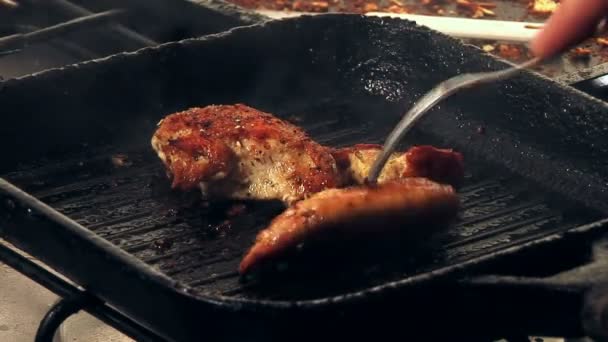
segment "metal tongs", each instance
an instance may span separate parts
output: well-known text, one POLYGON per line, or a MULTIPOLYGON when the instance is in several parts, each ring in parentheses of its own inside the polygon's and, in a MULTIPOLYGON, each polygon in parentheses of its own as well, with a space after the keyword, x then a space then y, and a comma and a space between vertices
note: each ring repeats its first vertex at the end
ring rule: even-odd
POLYGON ((518 71, 535 66, 540 62, 540 58, 535 58, 521 64, 500 71, 464 74, 453 77, 441 83, 431 90, 416 103, 404 116, 387 138, 382 151, 375 161, 368 176, 368 183, 376 183, 379 176, 390 156, 396 148, 398 143, 405 134, 412 128, 414 124, 436 104, 460 90, 487 83, 504 80, 515 75, 518 71))

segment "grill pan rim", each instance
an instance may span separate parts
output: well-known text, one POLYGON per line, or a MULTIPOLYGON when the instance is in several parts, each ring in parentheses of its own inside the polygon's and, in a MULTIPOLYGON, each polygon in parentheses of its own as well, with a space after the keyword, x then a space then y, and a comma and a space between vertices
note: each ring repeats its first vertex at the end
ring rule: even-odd
MULTIPOLYGON (((450 40, 454 43, 484 56, 507 66, 513 66, 513 63, 500 57, 489 53, 474 45, 465 43, 455 38, 444 33, 425 26, 422 26, 411 20, 387 17, 381 18, 367 16, 359 14, 343 13, 324 13, 313 15, 302 15, 298 17, 292 17, 281 19, 266 18, 262 22, 239 26, 234 27, 224 31, 197 37, 163 43, 153 46, 144 47, 134 51, 127 51, 85 61, 47 69, 34 73, 0 81, 0 84, 10 85, 12 83, 16 83, 30 79, 64 72, 82 67, 90 64, 109 63, 119 59, 169 48, 176 46, 195 44, 204 44, 218 40, 231 35, 237 34, 242 31, 247 31, 253 29, 260 29, 268 26, 277 25, 281 25, 280 22, 293 22, 309 20, 322 20, 327 17, 358 17, 363 20, 372 22, 379 21, 383 23, 390 22, 406 22, 410 27, 424 32, 431 33, 435 36, 443 39, 450 40)), ((534 72, 535 76, 540 77, 550 82, 565 88, 562 84, 554 81, 542 74, 534 72)), ((600 103, 605 103, 591 96, 583 92, 579 92, 600 103)), ((520 70, 524 73, 531 73, 531 70, 520 70)), ((205 46, 200 46, 201 50, 205 46)))
MULTIPOLYGON (((302 15, 298 17, 291 17, 280 19, 274 19, 261 16, 264 20, 260 22, 233 27, 227 30, 198 37, 163 43, 153 46, 144 47, 137 50, 118 53, 85 61, 47 69, 26 75, 0 81, 0 91, 5 86, 35 78, 47 76, 80 68, 92 64, 111 63, 122 58, 126 58, 178 46, 194 44, 203 44, 199 47, 204 49, 204 44, 218 40, 231 35, 237 34, 242 31, 261 28, 283 22, 310 20, 321 20, 326 17, 357 17, 369 21, 394 22, 406 22, 413 28, 431 33, 435 36, 451 41, 460 46, 508 67, 516 65, 508 60, 487 52, 477 46, 467 43, 441 32, 425 26, 420 25, 409 19, 403 19, 387 17, 380 18, 367 16, 361 14, 343 13, 321 13, 314 15, 302 15)), ((554 80, 545 75, 529 69, 522 69, 520 73, 527 73, 550 83, 554 86, 575 93, 608 109, 608 103, 590 95, 565 83, 554 80)), ((491 70, 480 70, 479 72, 491 70)))
MULTIPOLYGON (((227 305, 254 304, 281 309, 295 306, 302 307, 312 307, 325 304, 354 300, 368 293, 377 293, 388 288, 398 289, 422 281, 425 277, 416 278, 415 276, 407 279, 391 282, 342 295, 328 297, 312 300, 286 301, 240 299, 226 296, 198 294, 194 295, 179 291, 175 287, 175 282, 160 272, 164 281, 168 281, 171 283, 159 285, 168 286, 178 294, 187 296, 193 299, 205 301, 212 304, 227 305)), ((263 23, 236 27, 227 31, 198 38, 193 38, 175 42, 171 42, 152 47, 144 48, 134 52, 127 52, 89 61, 47 70, 37 73, 5 81, 4 86, 30 79, 61 73, 79 68, 86 65, 93 64, 108 63, 119 59, 163 49, 169 49, 175 46, 194 44, 201 44, 200 48, 204 48, 205 43, 214 41, 239 32, 275 24, 271 20, 263 23)), ((461 263, 457 267, 451 266, 445 267, 431 273, 438 274, 442 272, 451 274, 466 265, 477 264, 499 256, 516 253, 523 249, 556 239, 561 239, 570 233, 584 232, 597 229, 603 229, 608 221, 600 220, 543 237, 518 246, 508 248, 502 251, 480 257, 461 263)), ((154 274, 154 280, 157 276, 157 272, 151 267, 112 244, 106 241, 110 245, 103 247, 112 253, 120 252, 127 254, 126 258, 130 263, 137 262, 133 266, 147 273, 154 274)), ((550 81, 552 85, 583 96, 587 100, 591 100, 603 106, 608 106, 601 101, 573 88, 554 82, 547 77, 531 71, 524 71, 532 74, 538 78, 550 81)), ((369 21, 376 21, 380 19, 354 14, 325 14, 321 15, 284 19, 288 21, 315 20, 327 16, 358 16, 369 21)), ((453 38, 436 31, 420 26, 410 21, 413 27, 432 33, 454 41, 468 49, 474 49, 476 54, 482 52, 479 48, 470 45, 464 44, 453 38)), ((78 224, 80 233, 89 238, 94 237, 99 241, 98 235, 78 224)), ((506 65, 511 63, 487 53, 481 53, 487 57, 506 65)), ((385 22, 402 20, 400 19, 381 19, 385 22)))

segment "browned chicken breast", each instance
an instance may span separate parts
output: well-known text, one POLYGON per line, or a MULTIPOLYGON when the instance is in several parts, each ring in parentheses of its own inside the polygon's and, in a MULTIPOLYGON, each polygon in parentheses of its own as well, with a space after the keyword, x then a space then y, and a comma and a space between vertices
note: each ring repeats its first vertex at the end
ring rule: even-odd
MULTIPOLYGON (((158 128, 152 138, 152 146, 164 164, 172 181, 172 188, 184 190, 200 188, 207 198, 281 200, 288 205, 325 189, 363 184, 375 159, 380 152, 382 146, 362 144, 335 150, 319 145, 308 137, 301 129, 272 115, 241 104, 211 106, 191 109, 169 115, 158 124, 158 128)), ((379 179, 379 183, 406 177, 425 177, 438 182, 457 186, 463 176, 462 156, 458 152, 426 146, 416 146, 403 153, 395 153, 387 163, 379 179)))
MULTIPOLYGON (((402 178, 413 177, 424 177, 443 184, 449 184, 457 188, 464 178, 464 162, 461 154, 449 149, 441 149, 430 146, 415 146, 404 152, 393 153, 384 167, 378 179, 378 184, 402 178)), ((343 179, 343 183, 350 184, 364 184, 372 166, 382 149, 382 145, 368 144, 359 144, 354 146, 335 150, 332 153, 336 161, 343 179)))
POLYGON ((194 108, 167 116, 158 124, 158 128, 152 139, 152 146, 164 164, 172 180, 172 188, 187 190, 200 187, 207 198, 279 200, 289 204, 325 189, 338 187, 340 179, 336 165, 329 148, 320 145, 313 141, 299 128, 273 116, 242 104, 234 105, 213 105, 202 108, 194 108))
POLYGON ((363 237, 404 231, 416 225, 441 224, 448 222, 456 216, 459 208, 459 199, 452 186, 439 184, 424 178, 411 177, 390 181, 378 185, 358 186, 349 188, 325 190, 295 204, 273 220, 268 227, 259 233, 253 246, 244 257, 239 268, 241 274, 247 273, 267 262, 272 262, 276 258, 293 251, 303 244, 327 236, 339 240, 345 237, 361 236, 363 237))

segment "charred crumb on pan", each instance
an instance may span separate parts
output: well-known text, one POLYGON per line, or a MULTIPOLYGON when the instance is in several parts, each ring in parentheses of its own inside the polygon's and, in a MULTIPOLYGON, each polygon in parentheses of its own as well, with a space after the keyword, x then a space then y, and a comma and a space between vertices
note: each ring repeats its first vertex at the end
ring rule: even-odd
POLYGON ((173 246, 173 240, 169 238, 165 238, 163 239, 159 239, 154 241, 152 245, 155 250, 160 253, 165 252, 173 246))
POLYGON ((227 210, 226 215, 229 217, 233 217, 238 216, 243 214, 247 212, 247 207, 245 204, 241 203, 235 203, 227 210))
POLYGON ((585 62, 589 60, 591 57, 592 52, 591 49, 582 47, 578 47, 573 49, 570 53, 570 58, 575 61, 581 61, 585 62))
POLYGON ((114 167, 118 167, 116 168, 131 166, 132 162, 128 159, 130 158, 125 154, 116 154, 111 156, 111 161, 114 167))
POLYGON ((210 238, 218 238, 223 237, 231 230, 232 226, 232 222, 229 220, 225 220, 217 224, 210 224, 205 231, 205 235, 210 238))

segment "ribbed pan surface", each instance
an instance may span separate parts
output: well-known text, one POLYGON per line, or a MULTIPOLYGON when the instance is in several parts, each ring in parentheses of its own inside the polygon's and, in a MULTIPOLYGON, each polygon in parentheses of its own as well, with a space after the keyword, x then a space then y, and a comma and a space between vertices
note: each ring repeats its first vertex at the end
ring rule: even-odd
MULTIPOLYGON (((330 279, 314 284, 315 275, 286 279, 272 287, 240 283, 236 270, 241 257, 251 244, 255 235, 271 218, 282 210, 281 205, 270 203, 204 203, 197 195, 172 193, 162 168, 151 148, 146 145, 133 148, 110 146, 92 149, 86 153, 41 163, 37 166, 22 166, 20 170, 4 175, 7 179, 96 233, 169 276, 204 293, 267 299, 306 299, 338 294, 394 280, 472 258, 587 222, 595 218, 594 214, 575 206, 554 194, 544 192, 526 180, 484 164, 467 156, 467 182, 460 190, 463 206, 459 223, 430 239, 428 245, 438 247, 426 253, 417 253, 405 245, 401 252, 386 255, 379 261, 341 268, 330 279)), ((292 118, 321 143, 336 146, 342 146, 363 142, 382 142, 382 136, 367 127, 350 127, 348 122, 338 119, 311 122, 292 118)), ((413 143, 431 143, 433 139, 416 134, 404 146, 413 143)))

